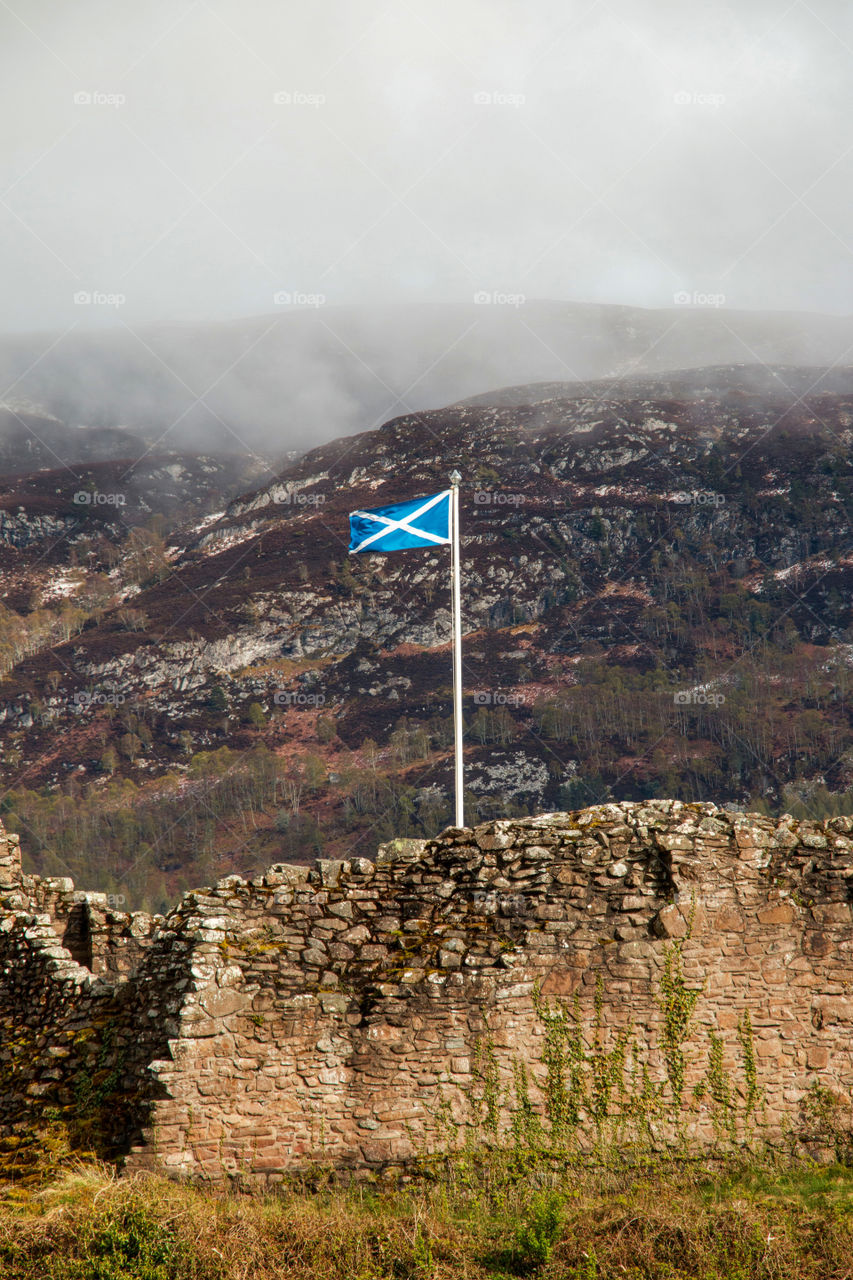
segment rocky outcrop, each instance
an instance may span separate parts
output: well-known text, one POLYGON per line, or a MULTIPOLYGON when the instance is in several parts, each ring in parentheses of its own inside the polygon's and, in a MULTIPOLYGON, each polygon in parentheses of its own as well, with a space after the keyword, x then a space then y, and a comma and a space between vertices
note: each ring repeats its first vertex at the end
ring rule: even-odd
MULTIPOLYGON (((778 1132, 814 1080, 837 1091, 853 1086, 849 985, 853 977, 853 819, 815 823, 733 814, 709 805, 659 801, 608 805, 445 832, 433 841, 393 841, 370 860, 319 861, 312 870, 281 865, 248 882, 234 876, 186 896, 165 919, 120 914, 95 895, 75 894, 71 883, 22 876, 14 837, 0 844, 0 1024, 4 1147, 23 1145, 48 1115, 75 1124, 87 1116, 104 1152, 190 1177, 273 1179, 318 1159, 340 1167, 371 1168, 406 1162, 431 1137, 432 1116, 442 1100, 456 1115, 476 1073, 476 1049, 486 1030, 505 1074, 522 1061, 538 1086, 544 1029, 535 1007, 540 997, 577 1000, 578 1015, 596 1017, 609 1044, 631 1025, 649 1048, 652 1080, 666 1080, 665 1013, 658 993, 677 946, 686 988, 699 994, 694 1033, 719 1037, 725 1064, 736 1058, 744 1015, 749 1013, 766 1132, 778 1132)), ((701 1085, 700 1061, 685 1045, 684 1089, 701 1085)), ((700 1140, 712 1130, 700 1106, 689 1123, 700 1140)))
POLYGON ((69 516, 47 516, 31 515, 22 508, 16 513, 0 510, 0 543, 13 547, 24 548, 49 538, 56 539, 71 536, 80 524, 80 520, 69 516))

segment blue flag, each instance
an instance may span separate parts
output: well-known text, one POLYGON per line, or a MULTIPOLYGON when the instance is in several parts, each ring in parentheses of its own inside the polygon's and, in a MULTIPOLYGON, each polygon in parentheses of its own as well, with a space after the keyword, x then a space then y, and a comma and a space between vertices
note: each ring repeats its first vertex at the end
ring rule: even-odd
POLYGON ((364 511, 355 511, 350 514, 351 552, 386 552, 411 548, 446 544, 450 543, 450 489, 437 494, 397 504, 364 511))

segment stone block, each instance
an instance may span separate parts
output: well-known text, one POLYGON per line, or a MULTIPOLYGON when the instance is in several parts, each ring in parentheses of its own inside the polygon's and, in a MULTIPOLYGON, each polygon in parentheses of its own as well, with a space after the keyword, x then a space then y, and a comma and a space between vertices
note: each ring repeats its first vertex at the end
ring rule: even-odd
POLYGON ((358 954, 360 959, 364 961, 373 962, 385 960, 389 954, 388 949, 385 945, 377 944, 361 945, 358 954))
POLYGON ((205 993, 200 1000, 200 1006, 211 1018, 223 1018, 246 1009, 250 1002, 248 995, 242 991, 229 988, 222 988, 205 993))
POLYGON ((478 847, 483 851, 505 850, 511 848, 515 842, 515 838, 510 832, 498 831, 489 832, 477 829, 475 833, 475 840, 478 847))
POLYGON ((347 1012, 350 1002, 350 997, 345 994, 321 992, 316 996, 324 1014, 339 1014, 347 1012))
POLYGON ((656 913, 651 922, 651 926, 655 935, 660 938, 670 939, 686 937, 688 929, 687 921, 679 907, 674 904, 667 904, 656 913))
POLYGON ((654 906, 654 899, 651 897, 645 897, 634 894, 626 894, 618 904, 618 909, 625 912, 651 910, 654 906))
POLYGON ((397 863, 406 864, 421 860, 424 856, 428 841, 419 839, 398 838, 380 845, 377 851, 375 862, 377 868, 397 863))
POLYGON ((795 918, 795 910, 790 902, 778 902, 759 909, 756 914, 759 922, 765 925, 784 925, 792 923, 795 918))
POLYGON ((821 1026, 825 1025, 840 1024, 846 1027, 853 1023, 853 1000, 846 998, 819 997, 815 1003, 814 1010, 816 1025, 821 1026))
POLYGON ((731 932, 743 932, 745 927, 743 913, 735 907, 727 905, 718 910, 713 917, 713 926, 716 932, 720 933, 731 932))
POLYGON ((850 904, 843 902, 834 902, 830 903, 814 903, 811 908, 811 914, 817 923, 824 926, 831 925, 850 925, 853 921, 853 915, 850 904))
POLYGON ((665 833, 667 832, 658 832, 656 835, 656 843, 663 850, 672 852, 677 851, 691 851, 693 847, 693 837, 687 833, 677 832, 665 833))
POLYGON ((551 969, 541 983, 541 988, 543 995, 548 995, 566 996, 573 995, 578 985, 578 972, 573 969, 561 969, 556 967, 551 969))

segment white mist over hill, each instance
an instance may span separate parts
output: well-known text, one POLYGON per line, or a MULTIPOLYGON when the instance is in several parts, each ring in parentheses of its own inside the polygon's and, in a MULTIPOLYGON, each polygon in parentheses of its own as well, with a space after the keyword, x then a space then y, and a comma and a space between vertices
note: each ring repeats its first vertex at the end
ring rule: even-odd
MULTIPOLYGON (((274 470, 288 450, 308 448, 339 436, 366 430, 404 413, 441 406, 504 386, 550 381, 563 383, 717 365, 843 366, 852 362, 853 319, 798 313, 761 313, 688 306, 657 310, 527 300, 515 307, 493 305, 325 308, 217 324, 152 327, 139 335, 124 330, 0 340, 0 385, 14 385, 17 401, 25 400, 74 427, 126 428, 134 438, 161 449, 199 448, 252 453, 274 470)), ((26 420, 19 407, 0 432, 25 430, 26 420)), ((119 455, 133 449, 116 444, 119 455)))

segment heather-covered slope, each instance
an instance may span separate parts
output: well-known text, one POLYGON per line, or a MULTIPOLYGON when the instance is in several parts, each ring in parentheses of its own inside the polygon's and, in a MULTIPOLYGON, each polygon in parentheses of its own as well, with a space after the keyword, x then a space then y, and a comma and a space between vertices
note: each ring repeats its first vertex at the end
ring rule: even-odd
POLYGON ((43 588, 46 596, 75 594, 62 582, 61 567, 80 568, 79 579, 86 573, 109 571, 121 557, 108 553, 107 546, 120 548, 134 531, 146 530, 162 538, 175 527, 209 512, 223 499, 264 474, 253 459, 242 455, 184 455, 142 451, 142 456, 50 467, 0 478, 0 589, 3 601, 11 608, 43 588))
POLYGON ((127 887, 132 863, 162 887, 167 880, 328 849, 340 853, 368 836, 431 832, 448 820, 450 679, 446 553, 423 551, 349 558, 347 511, 441 488, 454 464, 465 474, 463 538, 468 779, 473 817, 652 794, 829 812, 844 807, 853 779, 849 712, 853 375, 850 370, 724 367, 636 382, 515 388, 444 409, 398 417, 379 429, 313 449, 269 484, 175 534, 163 565, 124 606, 93 615, 80 633, 15 665, 0 688, 8 809, 30 828, 33 854, 45 845, 96 889, 108 874, 127 887), (74 793, 59 802, 35 792, 59 784, 74 793))

